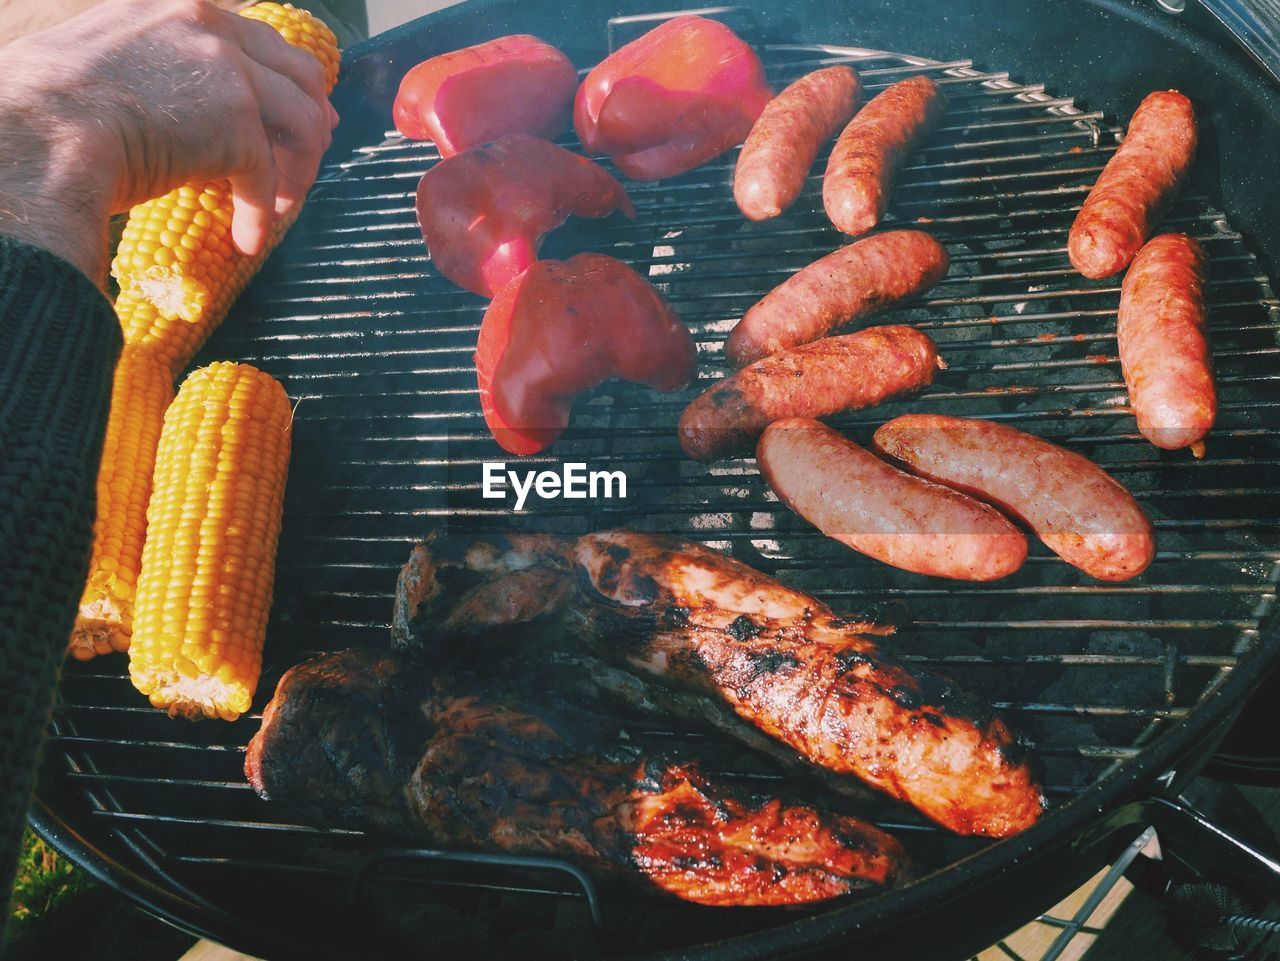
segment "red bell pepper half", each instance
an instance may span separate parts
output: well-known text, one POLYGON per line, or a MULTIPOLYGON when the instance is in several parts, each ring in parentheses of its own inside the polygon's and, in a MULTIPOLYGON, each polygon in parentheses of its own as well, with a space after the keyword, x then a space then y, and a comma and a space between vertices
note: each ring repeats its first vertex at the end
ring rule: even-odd
POLYGON ((559 135, 567 126, 578 72, 562 51, 531 35, 510 35, 434 57, 415 66, 403 78, 392 110, 396 128, 409 139, 434 141, 442 157, 449 157, 478 144, 489 142, 511 133, 528 133, 549 139, 559 135))
POLYGON ((533 454, 551 445, 567 426, 574 397, 613 376, 664 391, 677 390, 689 384, 696 370, 696 348, 687 327, 649 282, 615 258, 584 252, 565 261, 540 260, 496 295, 483 318, 475 357, 482 410, 490 430, 501 448, 516 455, 533 454))
POLYGON ((563 223, 568 216, 602 217, 619 210, 634 218, 634 207, 620 183, 597 163, 537 137, 518 133, 439 162, 422 177, 417 190, 417 215, 433 262, 440 273, 461 287, 490 298, 537 260, 537 250, 545 234, 563 223))
POLYGON ((766 80, 763 67, 754 50, 726 26, 714 20, 683 15, 666 22, 610 55, 589 73, 578 90, 574 106, 574 126, 587 153, 608 155, 629 178, 648 181, 676 175, 702 165, 745 139, 773 92, 766 80))

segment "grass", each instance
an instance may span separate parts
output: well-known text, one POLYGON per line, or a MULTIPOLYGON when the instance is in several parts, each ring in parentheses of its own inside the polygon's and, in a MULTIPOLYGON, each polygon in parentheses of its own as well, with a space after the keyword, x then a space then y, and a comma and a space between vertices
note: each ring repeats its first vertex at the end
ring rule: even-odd
POLYGON ((99 884, 28 829, 19 862, 10 915, 0 953, 6 961, 23 961, 54 958, 88 957, 98 961, 175 961, 191 946, 194 938, 151 917, 111 890, 99 884))
POLYGON ((9 944, 15 944, 30 936, 42 920, 51 916, 70 901, 95 887, 92 880, 28 829, 24 837, 22 854, 19 861, 8 928, 9 944))

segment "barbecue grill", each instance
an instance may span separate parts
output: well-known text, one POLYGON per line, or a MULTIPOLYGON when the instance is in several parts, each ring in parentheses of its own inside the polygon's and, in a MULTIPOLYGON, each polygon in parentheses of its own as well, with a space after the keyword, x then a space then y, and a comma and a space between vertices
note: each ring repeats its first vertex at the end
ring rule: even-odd
MULTIPOLYGON (((854 63, 872 92, 917 72, 935 77, 951 98, 941 128, 905 166, 886 227, 923 225, 949 247, 953 271, 932 293, 884 317, 928 331, 950 364, 926 393, 833 421, 857 440, 905 410, 944 411, 1008 422, 1084 452, 1123 482, 1151 514, 1160 538, 1157 562, 1136 582, 1097 583, 1036 545, 1023 571, 994 585, 941 582, 884 567, 827 540, 777 504, 748 459, 699 466, 681 456, 673 427, 683 405, 725 371, 721 341, 742 312, 783 277, 842 243, 821 212, 820 164, 793 210, 770 222, 746 223, 729 192, 735 152, 675 180, 628 185, 638 217, 573 224, 549 237, 543 257, 593 250, 621 257, 658 286, 693 330, 700 354, 698 385, 674 396, 611 382, 578 401, 570 431, 526 468, 575 461, 628 474, 626 500, 530 502, 524 515, 481 495, 481 463, 505 460, 480 417, 471 355, 485 302, 449 284, 432 269, 414 218, 413 189, 437 152, 388 131, 391 101, 403 71, 428 56, 506 33, 533 32, 562 47, 581 68, 652 26, 654 5, 568 0, 552 10, 512 0, 480 0, 416 22, 348 51, 335 101, 344 119, 304 214, 200 359, 244 359, 280 378, 298 405, 276 599, 255 713, 233 724, 171 721, 137 697, 117 656, 65 669, 35 819, 38 828, 86 868, 186 929, 268 957, 451 952, 461 956, 624 955, 738 959, 873 946, 902 958, 962 957, 1057 901, 1153 823, 1229 881, 1259 891, 1280 891, 1280 867, 1215 836, 1176 800, 1280 654, 1274 603, 1280 572, 1280 394, 1280 302, 1269 278, 1280 265, 1280 199, 1268 161, 1280 140, 1280 95, 1259 68, 1223 40, 1140 5, 1120 2, 807 3, 716 11, 759 48, 775 86, 826 64, 854 63), (623 524, 699 540, 845 609, 908 618, 894 644, 905 659, 949 674, 1005 711, 1043 758, 1052 809, 1036 827, 1004 842, 952 838, 887 803, 873 812, 926 866, 920 881, 871 899, 794 912, 719 911, 622 898, 560 861, 400 848, 353 830, 309 826, 253 795, 241 776, 244 748, 281 673, 312 652, 386 644, 396 572, 415 539, 443 525, 580 532, 623 524), (1205 133, 1195 176, 1163 224, 1199 238, 1211 256, 1211 333, 1222 408, 1204 460, 1155 450, 1139 436, 1125 402, 1114 337, 1119 281, 1086 282, 1068 266, 1064 239, 1074 215, 1142 94, 1175 85, 1198 101, 1205 133)), ((726 748, 721 773, 772 788, 780 773, 726 748)))

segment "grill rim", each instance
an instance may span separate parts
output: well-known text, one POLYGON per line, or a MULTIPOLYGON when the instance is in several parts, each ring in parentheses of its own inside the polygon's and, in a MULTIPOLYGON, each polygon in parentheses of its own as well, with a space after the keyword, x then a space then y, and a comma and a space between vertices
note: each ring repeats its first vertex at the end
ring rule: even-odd
MULTIPOLYGON (((855 933, 882 931, 921 912, 948 902, 968 888, 985 887, 1019 862, 1047 854, 1065 842, 1101 849, 1108 838, 1137 824, 1140 811, 1126 812, 1126 804, 1140 798, 1159 779, 1167 794, 1193 776, 1251 694, 1280 663, 1280 615, 1274 607, 1258 621, 1255 644, 1201 699, 1190 716, 1173 726, 1118 771, 1078 793, 1071 804, 1051 810, 1038 824, 1017 837, 1002 840, 905 888, 749 934, 674 951, 643 955, 650 960, 703 957, 740 959, 771 958, 803 947, 810 950, 834 946, 855 933), (1174 762, 1190 757, 1198 760, 1179 772, 1174 762)), ((302 946, 295 935, 283 941, 276 932, 250 928, 245 920, 160 886, 102 849, 83 833, 38 792, 30 817, 38 833, 92 874, 177 926, 257 954, 275 957, 331 952, 332 944, 302 946)), ((427 16, 349 49, 343 71, 347 81, 349 66, 359 68, 359 61, 407 38, 418 38, 432 26, 447 34, 447 21, 467 19, 480 10, 503 7, 507 0, 472 0, 440 13, 427 16)), ((1088 5, 1117 12, 1125 19, 1142 20, 1149 16, 1112 0, 1084 0, 1088 5)), ((1274 584, 1280 564, 1273 565, 1271 579, 1274 584)), ((1174 26, 1161 22, 1160 32, 1168 32, 1174 26)), ((1223 54, 1205 54, 1214 60, 1223 54)))

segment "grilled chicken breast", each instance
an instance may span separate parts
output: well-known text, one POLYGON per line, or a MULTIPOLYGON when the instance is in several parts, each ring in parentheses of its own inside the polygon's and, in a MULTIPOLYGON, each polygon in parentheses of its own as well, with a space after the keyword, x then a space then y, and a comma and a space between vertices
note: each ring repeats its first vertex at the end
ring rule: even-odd
POLYGON ((841 618, 819 601, 723 555, 679 539, 626 531, 606 531, 576 539, 520 534, 467 538, 435 536, 416 547, 400 578, 392 633, 400 647, 446 658, 459 649, 479 658, 505 635, 525 647, 586 652, 607 663, 677 689, 714 697, 750 726, 809 762, 838 775, 856 777, 957 833, 1004 837, 1035 823, 1044 808, 1042 792, 1021 742, 995 712, 938 675, 905 667, 878 646, 870 624, 841 618), (476 638, 466 645, 456 642, 459 634, 476 638))
POLYGON ((296 666, 283 677, 246 756, 246 776, 259 795, 297 808, 323 823, 339 822, 442 844, 569 859, 600 873, 704 905, 794 905, 884 888, 904 875, 908 858, 898 841, 863 821, 773 799, 759 800, 711 782, 692 761, 646 750, 639 740, 623 737, 607 719, 543 695, 460 672, 438 672, 394 655, 348 650, 296 666))

